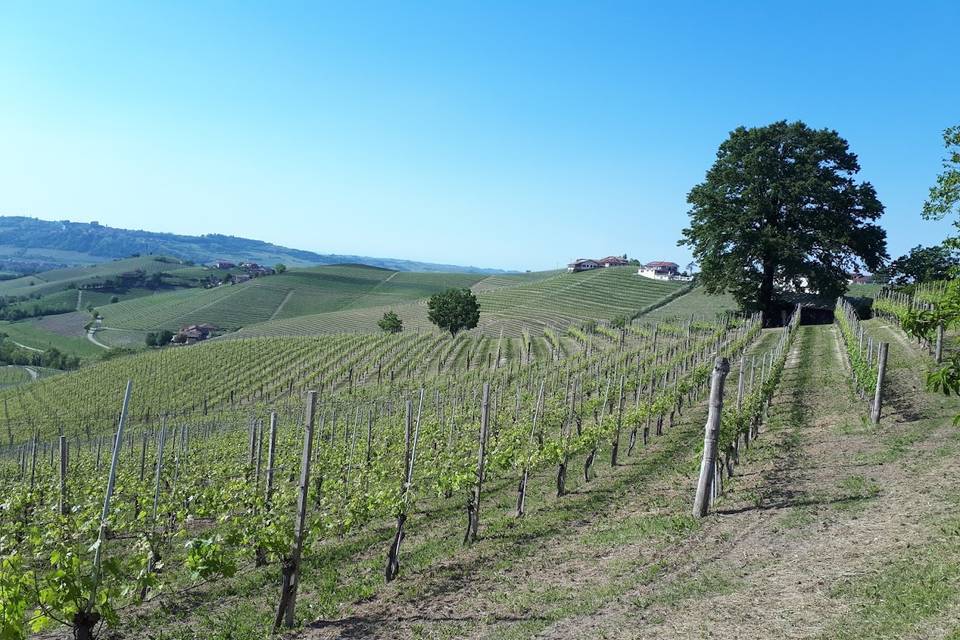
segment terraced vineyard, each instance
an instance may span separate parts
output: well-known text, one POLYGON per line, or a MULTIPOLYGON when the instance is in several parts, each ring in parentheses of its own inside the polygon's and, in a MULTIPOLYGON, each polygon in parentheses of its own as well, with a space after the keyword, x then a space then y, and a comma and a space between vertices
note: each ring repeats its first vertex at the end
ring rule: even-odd
POLYGON ((210 289, 190 289, 160 294, 100 307, 105 326, 130 331, 174 330, 186 324, 205 322, 230 330, 278 318, 288 318, 317 313, 406 303, 452 287, 468 287, 483 279, 482 275, 451 273, 425 273, 397 272, 359 265, 338 265, 294 270, 278 275, 260 278, 237 285, 226 285, 210 289))
POLYGON ((108 262, 90 266, 54 270, 10 280, 0 281, 0 296, 26 296, 51 293, 64 290, 71 286, 78 286, 101 281, 106 278, 115 277, 123 273, 142 269, 147 275, 158 272, 174 272, 187 266, 171 259, 145 256, 108 262))
MULTIPOLYGON (((568 326, 593 318, 609 320, 619 315, 630 317, 660 302, 665 298, 683 292, 685 285, 680 283, 657 281, 638 276, 634 267, 616 267, 581 273, 554 273, 545 277, 524 274, 517 277, 495 276, 480 282, 476 287, 481 308, 479 332, 491 336, 499 336, 501 329, 507 336, 520 337, 525 328, 537 334, 549 329, 564 333, 568 326)), ((429 330, 432 326, 429 322, 425 305, 422 301, 398 305, 351 309, 270 322, 244 328, 238 336, 312 335, 325 333, 356 332, 372 333, 378 331, 376 323, 386 310, 395 310, 401 317, 407 330, 429 330)))

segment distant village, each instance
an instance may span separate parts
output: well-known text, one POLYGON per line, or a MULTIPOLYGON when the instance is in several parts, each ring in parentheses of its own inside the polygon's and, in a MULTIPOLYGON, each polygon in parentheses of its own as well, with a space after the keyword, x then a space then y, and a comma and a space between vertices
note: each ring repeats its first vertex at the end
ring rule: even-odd
POLYGON ((245 282, 257 277, 276 274, 276 269, 264 266, 252 261, 235 263, 231 261, 223 260, 217 260, 211 264, 212 268, 219 270, 233 270, 238 269, 243 271, 243 273, 228 273, 222 280, 212 276, 211 283, 215 286, 227 282, 231 282, 237 284, 245 282), (214 284, 213 279, 218 281, 214 284))
POLYGON ((580 272, 612 267, 634 266, 638 267, 637 275, 655 280, 672 281, 691 281, 693 276, 685 272, 681 272, 678 264, 667 261, 653 261, 644 264, 637 260, 630 260, 625 256, 610 256, 600 259, 592 259, 580 258, 568 264, 567 272, 580 272))

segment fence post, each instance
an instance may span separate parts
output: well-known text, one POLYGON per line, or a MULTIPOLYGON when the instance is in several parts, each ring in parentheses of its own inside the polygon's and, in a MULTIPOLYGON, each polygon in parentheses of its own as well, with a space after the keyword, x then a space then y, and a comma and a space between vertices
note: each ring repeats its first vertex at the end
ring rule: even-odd
POLYGON ((938 365, 942 362, 943 350, 944 326, 942 321, 937 324, 936 333, 935 360, 938 365))
POLYGON ((730 368, 729 362, 725 357, 716 358, 711 381, 708 418, 705 426, 704 449, 693 511, 694 517, 703 517, 707 514, 714 482, 717 445, 720 427, 723 400, 724 382, 730 368))
POLYGON ((882 387, 886 369, 888 354, 888 343, 885 342, 880 344, 879 351, 879 358, 878 373, 871 416, 872 422, 875 425, 879 423, 881 415, 882 401, 882 387))

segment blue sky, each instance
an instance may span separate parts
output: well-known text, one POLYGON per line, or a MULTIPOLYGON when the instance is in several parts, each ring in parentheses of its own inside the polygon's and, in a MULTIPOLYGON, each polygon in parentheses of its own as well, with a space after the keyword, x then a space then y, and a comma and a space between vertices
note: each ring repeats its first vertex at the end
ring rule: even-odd
POLYGON ((801 3, 481 2, 314 3, 190 2, 176 3, 0 3, 0 213, 75 220, 160 231, 241 235, 312 250, 519 269, 555 268, 573 257, 618 254, 686 262, 688 253, 674 245, 687 219, 686 193, 703 175, 730 129, 788 119, 836 129, 848 140, 888 211, 883 219, 892 256, 945 237, 948 225, 921 221, 918 210, 941 165, 941 129, 960 122, 960 67, 955 46, 960 3, 806 2, 801 3))

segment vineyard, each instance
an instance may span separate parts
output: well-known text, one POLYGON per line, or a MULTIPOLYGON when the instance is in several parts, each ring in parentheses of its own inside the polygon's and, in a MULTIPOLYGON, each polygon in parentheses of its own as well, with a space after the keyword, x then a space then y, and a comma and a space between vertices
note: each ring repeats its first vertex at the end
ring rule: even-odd
MULTIPOLYGON (((698 518, 714 511, 741 482, 739 467, 764 450, 777 397, 798 339, 810 341, 795 311, 785 328, 762 330, 758 317, 739 317, 697 290, 670 300, 669 291, 651 303, 660 308, 617 329, 604 321, 534 331, 525 322, 495 335, 408 330, 398 335, 357 333, 216 340, 187 348, 163 349, 94 364, 75 372, 26 382, 22 368, 6 371, 0 389, 3 408, 0 444, 0 585, 5 601, 0 637, 18 638, 30 634, 92 638, 106 631, 134 638, 145 633, 192 637, 256 637, 344 613, 345 609, 395 587, 411 572, 426 575, 500 536, 546 535, 582 509, 599 509, 593 490, 656 477, 667 463, 694 482, 656 523, 683 537, 697 531, 698 518), (222 602, 236 602, 211 619, 199 612, 222 602)), ((863 400, 895 391, 884 377, 888 339, 841 298, 835 310, 837 343, 846 345, 850 384, 863 400)), ((510 300, 518 291, 539 289, 563 299, 556 276, 498 286, 481 295, 510 300)), ((645 298, 629 297, 608 312, 640 304, 645 298)), ((860 405, 878 421, 886 407, 860 405)), ((604 269, 595 282, 623 276, 604 269)))
MULTIPOLYGON (((26 620, 35 631, 67 623, 82 638, 103 623, 115 626, 144 603, 216 579, 278 570, 283 577, 275 624, 293 624, 300 557, 330 540, 395 519, 392 545, 384 539, 388 582, 397 576, 403 564, 402 544, 410 515, 423 508, 446 510, 465 503, 463 541, 468 545, 482 533, 484 488, 520 479, 515 508, 517 518, 527 509, 527 486, 534 475, 552 467, 557 500, 566 494, 569 475, 591 480, 603 451, 614 467, 672 428, 676 416, 695 403, 707 385, 717 353, 739 360, 761 335, 757 319, 635 326, 621 335, 590 340, 573 354, 542 359, 526 355, 490 357, 492 341, 426 335, 235 340, 108 363, 3 394, 9 444, 4 450, 2 473, 6 501, 3 523, 5 593, 18 595, 5 610, 5 631, 26 620), (472 366, 445 370, 442 360, 466 351, 472 366), (204 371, 217 371, 218 383, 204 382, 204 371)), ((753 433, 786 354, 784 341, 742 368, 737 410, 726 418, 720 445, 727 458, 753 433)))
MULTIPOLYGON (((509 337, 520 337, 526 329, 539 335, 545 328, 562 334, 570 325, 593 319, 610 320, 618 316, 633 317, 644 313, 688 291, 682 283, 657 281, 637 276, 635 267, 612 267, 591 272, 569 273, 524 274, 520 276, 492 276, 479 282, 475 287, 482 312, 478 331, 492 337, 498 337, 501 331, 509 337)), ((427 330, 431 327, 423 300, 401 304, 348 309, 256 324, 243 329, 238 336, 281 336, 349 332, 372 333, 378 331, 376 323, 388 309, 396 311, 408 329, 427 330)), ((705 305, 702 311, 711 318, 724 308, 708 309, 705 305)))
POLYGON ((356 265, 339 265, 334 266, 292 270, 279 275, 258 278, 241 284, 220 286, 212 289, 197 288, 165 293, 100 307, 105 326, 121 329, 145 331, 165 328, 174 330, 186 324, 205 322, 230 330, 278 318, 287 318, 358 307, 370 307, 392 303, 401 304, 427 296, 452 286, 468 287, 483 279, 482 275, 451 273, 406 273, 356 265))

